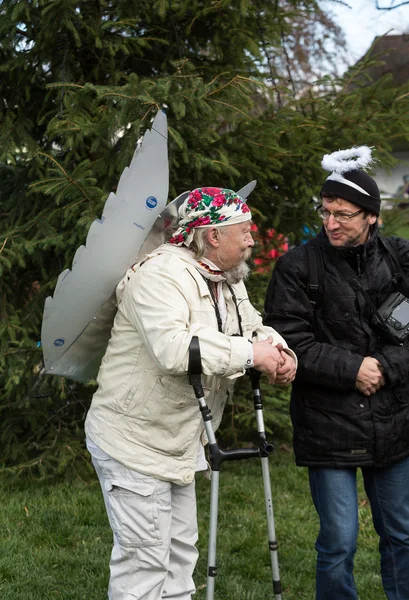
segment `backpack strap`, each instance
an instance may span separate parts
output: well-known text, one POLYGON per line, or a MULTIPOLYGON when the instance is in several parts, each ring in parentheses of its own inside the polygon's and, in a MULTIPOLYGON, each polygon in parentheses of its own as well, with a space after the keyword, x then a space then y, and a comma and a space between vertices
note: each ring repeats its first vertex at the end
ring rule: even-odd
POLYGON ((306 251, 308 263, 308 276, 306 292, 311 305, 314 310, 320 306, 323 295, 324 265, 321 248, 317 245, 310 242, 304 245, 303 247, 306 251))
POLYGON ((406 280, 406 277, 401 266, 399 256, 394 242, 392 238, 379 236, 378 238, 382 247, 386 250, 385 259, 391 272, 393 278, 396 282, 400 279, 404 281, 406 280))
MULTIPOLYGON (((311 305, 314 310, 320 306, 322 299, 324 290, 323 285, 325 271, 324 270, 324 264, 321 247, 313 241, 308 243, 303 246, 306 252, 308 263, 308 276, 306 292, 311 305)), ((393 238, 379 236, 380 245, 385 249, 385 257, 392 276, 397 285, 400 280, 409 291, 409 280, 401 267, 399 255, 396 248, 393 238)))

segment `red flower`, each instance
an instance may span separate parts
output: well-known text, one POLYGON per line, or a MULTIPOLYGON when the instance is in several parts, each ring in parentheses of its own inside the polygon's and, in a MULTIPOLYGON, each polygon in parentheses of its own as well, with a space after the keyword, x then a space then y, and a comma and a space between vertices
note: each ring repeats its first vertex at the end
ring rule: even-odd
POLYGON ((247 213, 251 211, 250 210, 247 204, 245 203, 243 203, 241 209, 243 213, 247 213))
POLYGON ((188 202, 189 207, 194 208, 198 206, 202 199, 202 193, 198 190, 193 190, 190 194, 188 202))
POLYGON ((203 189, 202 187, 202 192, 207 195, 212 197, 220 193, 220 188, 210 187, 204 187, 203 189))
POLYGON ((196 209, 200 203, 202 201, 197 199, 191 198, 188 203, 189 209, 196 209))
POLYGON ((213 200, 211 204, 216 207, 220 207, 224 205, 226 200, 225 196, 222 194, 220 193, 215 195, 213 200))
POLYGON ((206 215, 208 216, 202 216, 195 220, 190 223, 189 224, 189 228, 192 229, 192 228, 207 225, 211 223, 211 221, 210 216, 206 215))
POLYGON ((176 244, 180 243, 184 241, 184 236, 181 234, 177 234, 179 235, 174 236, 169 239, 169 243, 173 243, 176 244))

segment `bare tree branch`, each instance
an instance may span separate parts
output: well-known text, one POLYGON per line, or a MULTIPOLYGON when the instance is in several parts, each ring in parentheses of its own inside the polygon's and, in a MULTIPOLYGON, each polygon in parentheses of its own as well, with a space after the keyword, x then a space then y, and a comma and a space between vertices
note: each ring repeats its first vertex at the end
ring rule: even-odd
MULTIPOLYGON (((376 0, 376 9, 379 10, 393 10, 401 6, 408 5, 409 5, 409 0, 402 2, 401 3, 394 6, 390 5, 389 7, 383 7, 379 6, 379 0, 376 0)), ((393 4, 393 0, 392 0, 392 4, 393 4)))
POLYGON ((16 27, 16 32, 25 37, 29 38, 27 31, 25 31, 18 27, 16 27))
POLYGON ((335 4, 339 4, 348 8, 352 9, 352 6, 343 0, 329 0, 330 2, 335 4))

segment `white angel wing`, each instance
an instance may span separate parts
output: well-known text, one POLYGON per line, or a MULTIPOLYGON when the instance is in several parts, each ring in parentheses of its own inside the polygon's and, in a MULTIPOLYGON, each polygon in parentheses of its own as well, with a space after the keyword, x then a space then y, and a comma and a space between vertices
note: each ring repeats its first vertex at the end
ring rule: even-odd
POLYGON ((241 198, 245 200, 255 188, 257 183, 257 180, 253 180, 247 184, 242 188, 236 192, 241 198))
POLYGON ((59 275, 54 296, 46 298, 41 335, 46 373, 61 375, 81 381, 95 377, 109 338, 116 307, 114 301, 115 287, 130 266, 136 262, 138 254, 154 223, 166 204, 168 193, 167 119, 165 113, 159 111, 153 122, 151 130, 145 133, 142 144, 136 151, 129 167, 122 173, 116 193, 111 193, 106 202, 102 217, 93 222, 89 230, 85 246, 81 246, 76 252, 71 270, 66 270, 59 275))

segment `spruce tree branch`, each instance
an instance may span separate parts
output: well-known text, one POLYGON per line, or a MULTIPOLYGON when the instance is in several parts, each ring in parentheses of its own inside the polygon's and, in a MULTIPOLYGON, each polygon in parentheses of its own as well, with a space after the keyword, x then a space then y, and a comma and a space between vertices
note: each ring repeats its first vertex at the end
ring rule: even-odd
POLYGON ((9 136, 13 133, 14 133, 16 123, 14 123, 14 127, 10 127, 9 129, 3 137, 3 138, 0 139, 0 147, 2 146, 9 136))
POLYGON ((359 69, 356 65, 352 70, 351 75, 345 82, 342 88, 342 91, 343 95, 347 91, 354 79, 358 79, 358 75, 364 74, 368 67, 365 60, 361 63, 358 63, 359 67, 359 69))
POLYGON ((6 352, 4 352, 3 355, 4 357, 7 356, 15 354, 26 353, 38 353, 42 351, 38 348, 28 349, 24 349, 18 348, 20 349, 16 349, 6 352))
POLYGON ((317 125, 316 123, 302 123, 304 124, 297 125, 288 129, 277 132, 281 135, 285 133, 287 133, 296 129, 302 128, 311 127, 318 129, 326 130, 328 129, 324 126, 317 125))
POLYGON ((146 112, 143 116, 141 120, 141 123, 143 123, 148 114, 151 112, 154 107, 155 106, 150 106, 146 112))
MULTIPOLYGON (((253 140, 245 136, 243 136, 243 139, 247 141, 248 143, 253 145, 271 150, 275 150, 276 148, 269 146, 268 145, 256 142, 253 140)), ((273 156, 274 159, 276 156, 287 156, 287 154, 285 153, 280 153, 273 156)))
POLYGON ((67 182, 65 185, 60 191, 56 199, 57 203, 59 203, 61 199, 63 194, 70 186, 69 182, 68 184, 67 182))
MULTIPOLYGON (((234 78, 227 82, 225 84, 211 92, 208 93, 207 96, 208 97, 214 94, 218 93, 225 88, 231 86, 235 84, 237 79, 238 79, 238 76, 235 76, 234 78)), ((215 81, 215 80, 216 79, 212 80, 215 81)))
POLYGON ((3 319, 4 317, 7 323, 7 327, 10 327, 10 321, 8 317, 7 306, 7 296, 6 292, 3 296, 2 301, 2 305, 3 303, 2 309, 0 313, 0 317, 3 319))
POLYGON ((55 181, 55 178, 53 177, 54 178, 44 179, 43 180, 34 182, 29 185, 30 189, 34 189, 37 187, 43 186, 44 184, 49 183, 55 181))
MULTIPOLYGON (((276 150, 276 148, 269 146, 264 144, 258 143, 245 136, 243 138, 251 144, 268 149, 272 150, 276 150)), ((278 153, 274 154, 271 158, 276 158, 281 156, 290 157, 297 157, 301 155, 298 153, 293 153, 281 152, 283 153, 278 153)), ((279 133, 284 133, 284 130, 279 133)), ((325 129, 324 127, 321 128, 325 129)))
POLYGON ((235 111, 240 113, 247 118, 248 118, 253 121, 255 121, 255 119, 253 118, 248 114, 236 107, 228 103, 218 100, 212 99, 212 98, 208 101, 224 105, 234 110, 235 111))
POLYGON ((52 162, 59 168, 66 178, 71 184, 72 185, 77 188, 86 199, 89 203, 91 210, 92 213, 93 211, 92 201, 91 199, 87 194, 83 188, 73 179, 72 179, 64 169, 53 157, 46 153, 42 152, 38 152, 38 154, 47 158, 52 162))
POLYGON ((48 193, 52 192, 53 189, 57 187, 65 184, 66 186, 68 185, 69 187, 69 183, 67 184, 68 183, 64 180, 60 180, 62 181, 58 181, 52 185, 53 186, 47 188, 46 192, 48 193))
POLYGON ((85 86, 77 84, 70 82, 66 82, 68 83, 51 83, 46 85, 46 89, 59 88, 73 87, 75 88, 84 89, 85 86))
POLYGON ((76 404, 83 404, 82 399, 78 399, 74 401, 68 401, 51 415, 39 429, 29 438, 24 442, 23 446, 26 446, 34 440, 38 433, 43 431, 47 427, 50 422, 62 412, 68 408, 66 407, 71 407, 76 404))
MULTIPOLYGON (((37 458, 27 462, 15 465, 11 467, 6 467, 0 468, 0 473, 13 473, 21 471, 27 468, 29 469, 39 464, 42 464, 43 460, 47 455, 54 447, 57 441, 60 432, 60 428, 59 428, 55 437, 50 446, 37 458)), ((70 450, 72 449, 68 446, 65 446, 70 450)))
POLYGON ((229 73, 228 71, 217 74, 211 81, 210 81, 208 85, 211 86, 221 77, 224 75, 228 75, 229 73))
POLYGON ((0 254, 2 253, 8 240, 8 237, 6 237, 3 243, 1 248, 0 249, 0 254))
POLYGON ((40 457, 34 460, 9 467, 0 468, 0 473, 10 473, 14 474, 15 473, 20 472, 24 469, 33 467, 37 465, 37 464, 41 464, 46 453, 43 453, 40 457))

